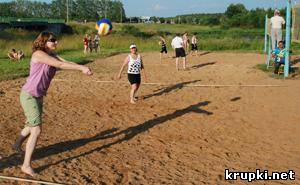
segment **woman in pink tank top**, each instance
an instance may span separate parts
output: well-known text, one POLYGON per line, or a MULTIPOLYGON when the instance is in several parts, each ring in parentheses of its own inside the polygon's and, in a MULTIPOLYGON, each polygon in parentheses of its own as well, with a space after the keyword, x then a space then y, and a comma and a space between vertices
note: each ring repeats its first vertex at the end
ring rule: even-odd
POLYGON ((42 118, 43 96, 45 96, 50 85, 51 81, 55 74, 57 68, 64 69, 78 70, 82 72, 87 75, 92 75, 92 71, 87 67, 71 62, 65 60, 59 57, 55 52, 58 43, 56 39, 54 34, 50 32, 42 32, 36 39, 33 44, 32 51, 33 51, 30 64, 30 73, 26 83, 23 87, 21 92, 20 99, 23 110, 27 119, 26 125, 22 131, 16 142, 12 147, 15 150, 22 152, 21 147, 26 138, 28 138, 26 146, 24 162, 21 168, 22 171, 27 174, 33 176, 35 175, 33 168, 32 170, 31 161, 32 155, 35 149, 37 141, 41 132, 42 124, 42 118))

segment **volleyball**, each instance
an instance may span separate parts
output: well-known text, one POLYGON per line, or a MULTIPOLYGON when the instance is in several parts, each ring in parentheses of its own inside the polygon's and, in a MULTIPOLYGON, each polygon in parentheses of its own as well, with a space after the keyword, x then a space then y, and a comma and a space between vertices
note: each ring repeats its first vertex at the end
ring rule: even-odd
POLYGON ((112 32, 112 27, 113 29, 111 22, 107 19, 103 19, 101 20, 96 22, 96 26, 95 27, 98 32, 99 35, 103 36, 107 35, 112 32))

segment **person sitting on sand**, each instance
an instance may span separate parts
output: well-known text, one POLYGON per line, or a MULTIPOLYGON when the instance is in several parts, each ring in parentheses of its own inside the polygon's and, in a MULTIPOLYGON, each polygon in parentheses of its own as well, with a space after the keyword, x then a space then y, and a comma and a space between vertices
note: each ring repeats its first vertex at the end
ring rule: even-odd
POLYGON ((57 68, 64 69, 77 70, 87 75, 92 75, 91 70, 87 67, 71 62, 67 61, 60 57, 55 53, 57 46, 58 41, 56 40, 55 35, 51 32, 41 32, 33 43, 32 50, 32 55, 30 65, 30 73, 25 84, 22 88, 20 95, 20 101, 26 117, 27 119, 25 126, 14 145, 11 147, 15 150, 22 153, 21 147, 26 138, 28 138, 26 146, 24 162, 21 168, 22 172, 23 172, 29 175, 34 176, 35 174, 31 164, 32 159, 32 155, 36 147, 37 142, 42 129, 43 98, 46 94, 51 82, 55 75, 57 68))
POLYGON ((285 56, 286 48, 285 50, 283 41, 279 41, 278 43, 278 47, 273 51, 272 56, 274 60, 274 74, 278 74, 279 69, 281 65, 285 63, 285 56))
POLYGON ((18 60, 23 60, 21 59, 25 58, 25 56, 23 52, 24 51, 18 50, 17 55, 18 60))
POLYGON ((121 75, 126 65, 128 65, 128 79, 131 85, 130 98, 130 103, 135 104, 138 99, 136 95, 141 83, 141 76, 140 74, 143 69, 145 79, 146 81, 146 75, 144 66, 142 61, 142 57, 137 53, 137 47, 135 44, 131 44, 133 45, 130 45, 130 54, 126 57, 122 66, 120 70, 118 75, 118 79, 121 79, 121 75))
POLYGON ((12 60, 14 61, 18 60, 18 52, 17 54, 16 49, 12 48, 14 49, 10 50, 12 51, 8 53, 8 57, 12 60))

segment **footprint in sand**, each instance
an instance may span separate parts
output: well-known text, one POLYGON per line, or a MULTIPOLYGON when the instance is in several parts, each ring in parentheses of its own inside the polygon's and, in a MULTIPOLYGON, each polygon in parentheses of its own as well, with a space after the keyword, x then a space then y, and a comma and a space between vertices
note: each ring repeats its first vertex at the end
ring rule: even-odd
POLYGON ((5 92, 0 90, 0 97, 5 95, 5 92))

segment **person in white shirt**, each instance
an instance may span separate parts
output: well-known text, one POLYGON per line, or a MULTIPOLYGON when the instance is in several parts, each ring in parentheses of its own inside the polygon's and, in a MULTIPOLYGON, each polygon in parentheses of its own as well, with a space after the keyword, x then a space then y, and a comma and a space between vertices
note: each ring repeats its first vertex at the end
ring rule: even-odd
POLYGON ((178 34, 175 35, 177 36, 173 39, 171 44, 173 49, 175 50, 176 60, 176 67, 177 71, 179 70, 178 65, 179 56, 180 57, 184 58, 183 59, 183 68, 185 71, 186 67, 186 55, 185 51, 183 47, 184 47, 184 42, 182 38, 178 36, 180 35, 178 34))
POLYGON ((279 10, 275 10, 274 15, 271 19, 271 36, 272 46, 272 50, 274 50, 278 45, 279 41, 282 41, 282 25, 286 24, 285 23, 285 21, 280 15, 280 14, 279 10))

